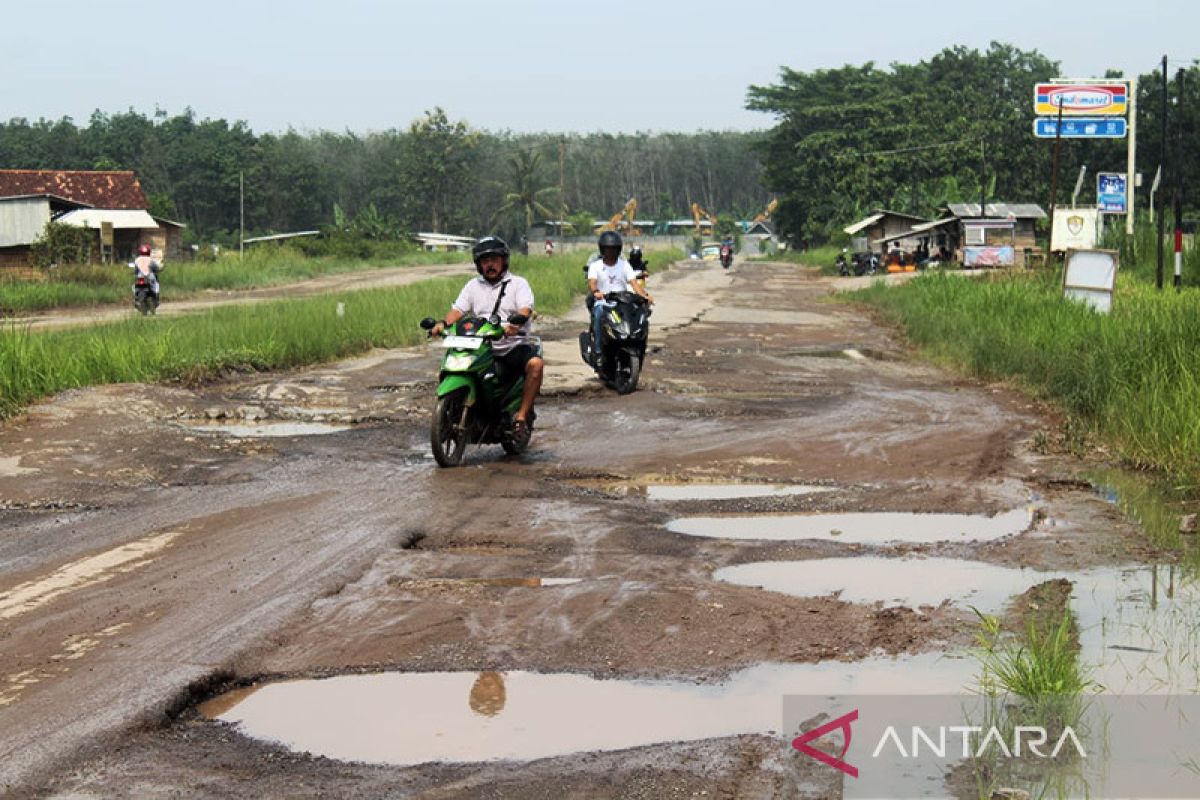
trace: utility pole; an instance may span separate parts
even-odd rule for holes
[[[239,171],[239,176],[239,240],[239,259],[244,261],[244,172]]]
[[[1182,222],[1183,175],[1184,121],[1184,68],[1179,68],[1176,77],[1177,90],[1176,107],[1176,130],[1177,136],[1175,160],[1175,176],[1174,213],[1175,220],[1174,285],[1178,293],[1182,289],[1182,245],[1183,241]]]
[[[1081,166],[1074,189],[1072,193],[1071,204],[1072,209],[1076,208],[1077,198],[1081,191],[1087,168],[1086,164]]]
[[[1128,119],[1127,156],[1127,173],[1126,177],[1127,197],[1126,235],[1133,236],[1135,228],[1135,218],[1136,162],[1137,80],[1135,76],[1128,80]]]
[[[1160,159],[1159,168],[1151,193],[1152,206],[1159,187],[1159,180],[1163,173],[1163,166],[1167,160],[1168,93],[1167,56],[1163,55],[1161,88],[1162,92],[1161,113]],[[1164,241],[1165,193],[1158,196],[1159,208],[1157,223],[1156,250],[1156,288],[1162,291],[1164,282]]]
[[[981,183],[980,188],[981,193],[980,198],[980,218],[986,218],[986,171],[985,148],[985,140],[981,136],[980,143],[980,179]]]
[[[558,246],[562,247],[562,241],[564,229],[566,211],[565,196],[564,166],[565,158],[565,139],[560,139],[559,150],[560,182],[560,203],[559,236],[560,241]]]
[[[1057,191],[1059,157],[1061,145],[1062,118],[1063,114],[1062,100],[1061,95],[1058,99],[1058,109],[1055,133],[1055,144],[1053,154],[1051,195],[1049,203],[1050,215],[1050,228],[1046,248],[1046,261],[1047,267],[1050,262]]]

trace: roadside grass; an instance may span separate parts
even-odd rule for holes
[[[413,346],[426,336],[417,326],[422,317],[443,315],[463,285],[462,277],[432,279],[402,287],[349,292],[247,305],[218,307],[202,313],[171,318],[133,317],[122,322],[59,331],[33,332],[14,322],[0,328],[0,419],[11,416],[29,403],[64,390],[108,383],[169,381],[202,382],[229,371],[282,369],[343,358],[376,347]],[[540,315],[563,313],[585,290],[579,253],[550,257],[513,257],[513,271],[531,281]],[[664,264],[682,254],[660,254],[656,263]],[[339,303],[343,304],[344,315],[335,313]]]
[[[1141,280],[1120,281],[1112,313],[1104,316],[1061,297],[1059,276],[1052,271],[1001,273],[983,280],[965,281],[952,276],[931,273],[901,286],[891,287],[878,283],[849,297],[876,307],[934,359],[986,380],[1011,379],[1036,395],[1057,402],[1086,432],[1105,441],[1129,466],[1161,470],[1189,491],[1200,489],[1200,339],[1200,291],[1159,292]]]
[[[360,259],[334,256],[308,256],[297,249],[286,246],[260,246],[247,251],[244,260],[233,254],[226,254],[214,261],[168,262],[161,278],[165,299],[181,299],[208,290],[245,290],[293,283],[327,275],[382,267],[467,262],[470,256],[464,253],[432,253],[416,251],[397,256]],[[128,301],[131,281],[129,269],[123,264],[109,265],[66,265],[45,272],[38,278],[0,278],[0,313],[26,313],[57,308],[123,303]]]
[[[837,275],[837,269],[835,263],[837,255],[842,249],[842,245],[823,245],[803,251],[786,250],[769,256],[753,257],[758,260],[793,263],[809,266],[818,266],[824,275]]]

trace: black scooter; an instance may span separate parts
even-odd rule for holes
[[[600,353],[593,353],[591,328],[582,332],[579,338],[582,360],[593,368],[603,383],[623,395],[631,393],[636,389],[646,349],[651,308],[644,298],[634,292],[609,293],[604,299],[614,306],[605,310],[601,324],[602,340]],[[593,304],[589,302],[589,313]]]

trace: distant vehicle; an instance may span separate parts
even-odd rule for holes
[[[707,261],[715,261],[720,259],[720,251],[721,245],[715,242],[703,244],[700,253],[701,259]]]

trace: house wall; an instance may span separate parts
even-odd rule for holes
[[[0,203],[0,248],[30,244],[41,236],[45,228],[46,223],[50,221],[50,203],[46,197],[7,200]]]
[[[28,245],[5,247],[0,248],[0,270],[6,270],[10,271],[23,270],[29,268],[29,253],[30,249]]]

